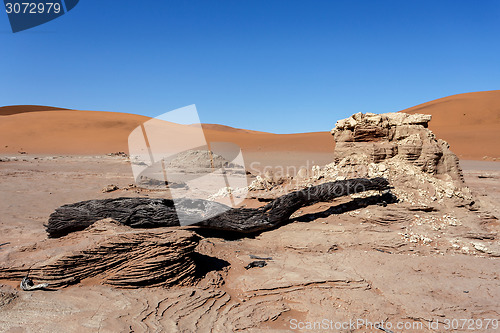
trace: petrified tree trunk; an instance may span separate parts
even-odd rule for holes
[[[229,210],[195,224],[204,227],[245,233],[268,229],[287,221],[291,214],[302,207],[319,202],[329,201],[338,197],[368,190],[382,190],[388,188],[388,181],[382,178],[375,179],[354,179],[323,184],[287,194],[276,199],[265,206],[257,209],[230,209],[226,206],[211,201],[183,199],[174,203],[171,199],[125,198],[85,201],[60,207],[51,215],[47,228],[50,237],[58,237],[79,230],[86,231],[74,233],[62,238],[45,240],[35,245],[29,257],[24,254],[25,248],[9,254],[9,260],[4,266],[0,265],[0,278],[32,280],[50,288],[59,288],[74,284],[89,278],[95,279],[101,283],[124,288],[133,288],[145,286],[168,286],[192,283],[196,278],[197,265],[195,259],[195,249],[200,238],[191,231],[162,228],[151,230],[135,230],[125,227],[146,228],[176,226],[180,225],[178,215],[185,221],[186,217],[199,218],[200,214],[218,212],[221,208]]]
[[[311,205],[318,202],[327,202],[339,197],[369,190],[383,190],[388,188],[388,181],[383,178],[366,179],[361,178],[326,183],[284,195],[257,209],[243,208],[230,208],[222,204],[200,199],[177,199],[175,207],[173,200],[167,199],[135,198],[124,198],[84,201],[59,207],[50,217],[46,229],[50,237],[60,237],[74,231],[82,230],[99,220],[106,218],[112,218],[121,224],[136,228],[149,228],[181,225],[177,215],[182,215],[184,221],[190,217],[197,221],[202,220],[198,217],[210,212],[222,211],[222,213],[211,218],[192,224],[208,228],[245,233],[249,233],[269,229],[287,221],[292,214],[302,207]]]

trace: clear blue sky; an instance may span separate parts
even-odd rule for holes
[[[202,122],[280,133],[330,130],[337,120],[356,112],[383,112],[396,111],[438,98],[465,92],[500,89],[500,0],[368,1],[261,1],[257,0],[167,1],[101,1],[81,0],[77,7],[58,19],[30,30],[12,34],[5,11],[0,12],[0,105],[35,104],[90,110],[116,111],[155,116],[176,108],[196,103]]]

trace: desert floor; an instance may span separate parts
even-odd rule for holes
[[[0,281],[0,332],[228,332],[239,331],[258,332],[323,331],[319,329],[298,329],[316,321],[333,325],[358,321],[359,326],[349,326],[339,329],[330,326],[324,331],[343,332],[383,332],[373,327],[373,323],[383,321],[392,324],[392,332],[444,332],[448,320],[472,319],[477,320],[500,319],[500,263],[498,258],[475,252],[466,252],[439,238],[429,243],[407,241],[400,233],[419,216],[437,216],[438,212],[415,212],[411,214],[400,204],[373,206],[339,214],[330,214],[327,209],[340,202],[322,203],[298,211],[291,223],[252,237],[232,238],[190,227],[204,237],[199,246],[198,252],[220,259],[206,262],[208,273],[195,285],[171,288],[117,289],[101,285],[96,281],[84,281],[77,285],[59,290],[26,292],[19,289],[19,281]],[[130,196],[164,197],[166,192],[125,190],[133,181],[130,163],[122,157],[98,156],[39,156],[29,155],[16,155],[17,159],[0,163],[0,232],[0,261],[6,262],[10,252],[23,248],[28,256],[34,243],[43,242],[47,237],[43,225],[51,213],[62,204],[91,199]],[[500,217],[500,162],[462,161],[466,182],[493,215]],[[261,161],[261,165],[279,166],[283,164],[298,167],[312,160],[321,165],[330,161],[327,153],[314,156],[270,153],[264,156],[249,156],[247,163]],[[243,269],[251,260],[250,255],[272,257],[264,268]],[[120,189],[108,194],[100,190],[110,184],[116,184]],[[413,326],[400,329],[396,327],[398,322]],[[249,200],[247,204],[255,207],[263,203]]]

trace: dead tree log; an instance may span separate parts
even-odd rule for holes
[[[362,178],[351,179],[326,183],[290,193],[282,196],[259,208],[230,208],[222,204],[200,199],[178,199],[175,206],[173,200],[167,199],[137,198],[124,198],[84,201],[59,207],[50,217],[48,222],[45,226],[49,237],[60,237],[74,231],[82,230],[99,220],[106,218],[111,218],[122,224],[135,228],[149,228],[171,226],[180,226],[178,215],[183,216],[183,222],[192,217],[193,221],[200,221],[199,217],[210,213],[223,212],[219,214],[209,214],[214,217],[192,224],[208,228],[243,233],[256,232],[272,228],[288,220],[293,213],[302,207],[311,205],[318,202],[327,202],[339,197],[370,190],[386,190],[389,186],[388,181],[383,178],[366,179]]]

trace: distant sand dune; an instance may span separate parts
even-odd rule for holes
[[[102,154],[121,151],[128,151],[128,136],[132,130],[150,118],[143,116],[122,113],[93,111],[83,111],[59,109],[55,113],[41,107],[37,109],[28,111],[21,107],[0,108],[0,112],[7,110],[8,116],[0,117],[0,153],[14,153],[20,151],[25,151],[29,153],[48,154]],[[232,142],[238,145],[244,150],[250,152],[259,152],[280,151],[299,152],[304,151],[327,152],[333,151],[334,144],[332,136],[327,132],[292,134],[275,134],[232,128],[227,126],[210,124],[203,124],[206,138],[210,141]],[[17,114],[11,111],[18,110]]]
[[[0,107],[0,116],[4,116],[21,113],[29,112],[50,111],[65,110],[69,110],[67,109],[47,106],[31,105],[14,105],[12,106],[8,106]]]
[[[42,106],[25,105],[0,107],[0,153],[14,153],[21,151],[38,154],[103,154],[127,150],[128,136],[133,129],[150,118],[144,116],[122,113],[94,111],[81,111]],[[485,156],[492,157],[500,157],[500,91],[489,91],[450,96],[413,107],[402,111],[410,113],[426,113],[434,115],[429,127],[439,137],[449,142],[453,151],[463,159],[481,159]],[[216,124],[202,124],[208,141],[232,142],[240,146],[243,151],[250,153],[263,153],[284,152],[291,154],[300,152],[328,154],[334,151],[334,140],[328,131],[335,125],[335,119],[328,119],[326,125],[325,132],[289,134],[275,134],[235,128]]]
[[[148,119],[147,117],[128,114],[107,112],[89,111],[59,110],[55,112],[50,111],[24,112],[0,117],[0,152],[10,152],[25,151],[29,153],[50,154],[101,154],[127,150],[127,142],[128,134],[136,127]]]
[[[401,112],[432,114],[432,120],[428,127],[435,133],[437,137],[446,140],[451,146],[451,150],[457,154],[460,158],[469,159],[483,159],[484,156],[500,158],[500,90],[455,95],[439,99],[409,108]]]

